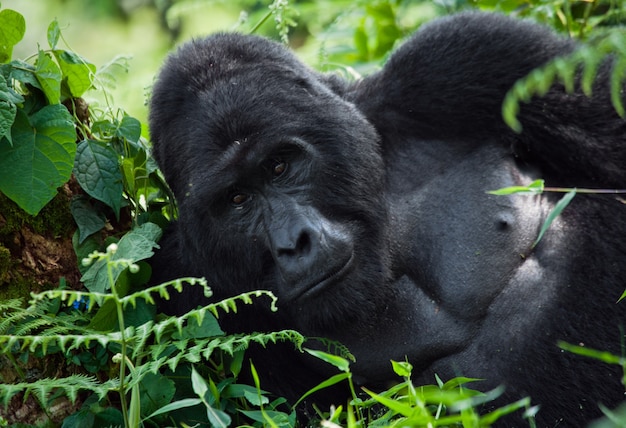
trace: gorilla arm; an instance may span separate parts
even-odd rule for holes
[[[502,143],[511,149],[516,157],[541,168],[544,178],[561,180],[565,177],[576,177],[577,183],[558,182],[550,184],[594,187],[623,187],[626,161],[626,122],[619,118],[611,103],[608,84],[609,62],[601,66],[592,97],[588,98],[579,91],[567,95],[560,85],[555,85],[547,95],[522,105],[519,117],[523,127],[522,134],[516,134],[502,121],[502,101],[516,81],[554,58],[570,54],[577,46],[573,41],[557,36],[549,30],[533,23],[493,14],[464,13],[440,19],[425,25],[392,55],[382,71],[365,80],[349,95],[383,136],[385,148],[407,139],[403,137],[446,139],[460,138],[481,145],[484,138],[498,135]]]

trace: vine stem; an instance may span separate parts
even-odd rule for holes
[[[111,256],[115,251],[107,252],[107,269],[108,279],[111,286],[111,290],[114,297],[117,312],[118,324],[120,331],[121,344],[120,373],[120,383],[119,390],[120,400],[125,428],[131,428],[128,413],[128,409],[125,391],[126,354],[127,355],[126,345],[125,328],[122,305],[119,296],[117,292],[112,267]]]
[[[254,27],[250,30],[250,34],[254,34],[267,20],[272,14],[272,10],[268,11]]]
[[[576,188],[576,193],[595,194],[626,194],[626,189],[596,189],[580,188]],[[551,187],[545,187],[542,191],[551,192],[557,192],[566,193],[570,192],[573,188]]]

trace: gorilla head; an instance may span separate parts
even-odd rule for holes
[[[156,157],[176,195],[180,209],[179,230],[191,264],[200,264],[202,273],[209,276],[219,292],[230,295],[261,288],[274,291],[297,328],[325,330],[347,319],[365,317],[385,296],[378,284],[387,282],[387,267],[381,253],[371,250],[387,246],[383,241],[385,220],[384,185],[384,167],[376,131],[353,105],[339,98],[321,80],[281,47],[260,38],[223,34],[188,44],[169,60],[154,90],[151,123]],[[315,305],[316,311],[306,310]]]
[[[502,123],[500,109],[504,95],[517,79],[557,56],[571,52],[576,45],[532,24],[494,15],[466,13],[443,19],[424,27],[399,49],[380,72],[352,84],[310,71],[284,47],[259,37],[222,33],[186,44],[167,60],[154,87],[149,117],[155,156],[178,201],[180,216],[165,238],[154,268],[157,281],[184,275],[206,276],[219,299],[255,289],[269,289],[280,298],[276,315],[257,304],[225,325],[230,331],[294,328],[310,336],[328,337],[342,342],[357,356],[353,371],[358,382],[376,387],[391,380],[389,360],[409,358],[420,381],[431,383],[435,372],[444,378],[459,375],[486,378],[485,388],[505,384],[505,401],[528,395],[543,406],[538,421],[551,424],[561,420],[579,423],[598,414],[597,402],[615,406],[620,397],[619,370],[561,352],[556,341],[587,342],[590,346],[617,351],[618,325],[624,322],[623,310],[613,304],[623,289],[626,222],[623,205],[613,198],[580,195],[534,249],[533,241],[556,200],[553,196],[498,197],[486,195],[487,190],[523,184],[540,177],[560,186],[617,186],[626,180],[625,124],[613,111],[603,69],[594,98],[566,94],[558,87],[523,107],[520,117],[525,132],[516,135]],[[268,389],[294,397],[327,377],[299,354],[269,351],[254,356]],[[184,312],[200,303],[191,290],[163,308],[172,312]]]

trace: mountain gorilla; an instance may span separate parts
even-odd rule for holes
[[[498,405],[529,395],[539,407],[538,426],[577,425],[601,414],[597,405],[616,406],[623,396],[620,368],[562,351],[556,344],[559,340],[621,354],[626,308],[615,303],[626,286],[626,204],[616,195],[577,195],[535,248],[532,244],[561,194],[491,196],[486,191],[543,179],[551,186],[622,189],[626,182],[626,123],[612,108],[608,79],[610,63],[601,68],[592,97],[565,93],[560,85],[521,107],[522,133],[515,133],[502,122],[502,100],[515,81],[553,58],[572,52],[577,45],[531,23],[493,14],[463,13],[426,24],[394,53],[381,71],[354,83],[310,70],[283,46],[259,37],[236,34],[219,34],[190,42],[169,57],[153,89],[150,124],[155,156],[179,203],[179,219],[165,237],[154,268],[158,281],[185,275],[206,276],[218,299],[254,289],[270,289],[279,299],[276,314],[260,302],[225,323],[229,332],[294,328],[309,336],[334,338],[347,346],[357,359],[352,368],[357,383],[378,389],[395,380],[389,359],[411,361],[416,383],[433,383],[435,373],[445,380],[458,375],[485,379],[479,388],[506,387]],[[277,347],[252,354],[264,388],[293,399],[334,372],[295,350]],[[181,313],[202,303],[193,287],[163,307],[168,312]],[[344,404],[342,391],[319,396],[320,400]]]

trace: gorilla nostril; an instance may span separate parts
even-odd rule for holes
[[[278,256],[289,257],[295,257],[299,258],[307,256],[311,252],[312,248],[312,242],[310,234],[306,231],[301,231],[301,232],[296,239],[286,243],[281,247],[277,249]]]
[[[296,245],[296,252],[298,256],[302,256],[308,254],[311,250],[311,241],[310,234],[305,232],[303,232],[299,237],[297,242]]]
[[[513,214],[508,212],[498,213],[496,220],[496,228],[499,230],[506,230],[510,228],[514,225],[515,219],[516,218],[512,215]]]

